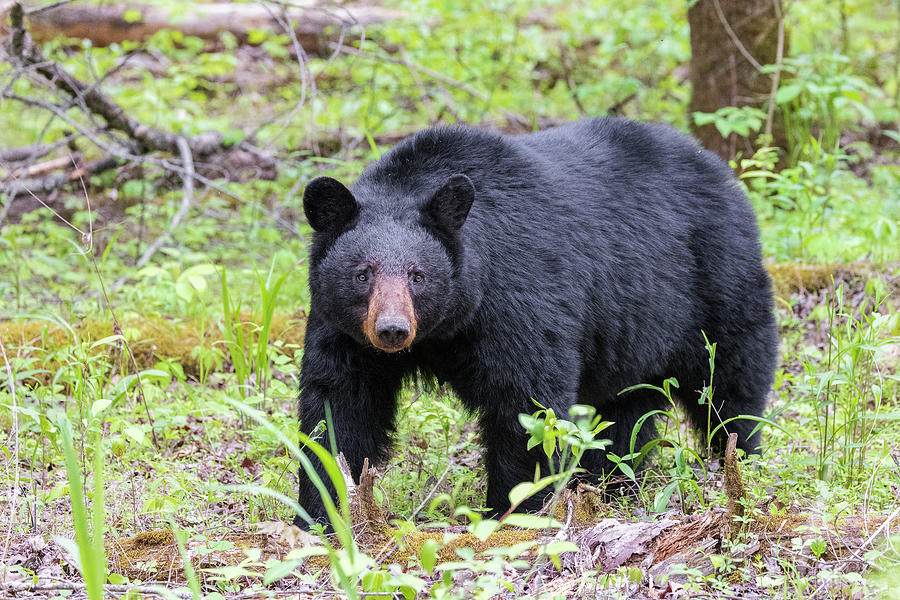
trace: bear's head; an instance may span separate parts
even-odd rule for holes
[[[307,185],[303,198],[304,212],[315,233],[310,270],[310,283],[314,305],[328,320],[359,342],[390,353],[408,348],[416,339],[422,338],[449,315],[455,293],[454,280],[459,273],[462,257],[460,232],[475,198],[475,187],[466,175],[456,174],[446,179],[437,190],[426,191],[415,203],[387,197],[384,192],[357,182],[357,196],[337,180],[327,177],[316,178]]]

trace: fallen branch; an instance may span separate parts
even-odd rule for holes
[[[82,158],[79,153],[68,157],[59,157],[40,163],[25,167],[23,167],[13,170],[10,176],[17,179],[25,177],[28,178],[41,176],[54,171],[65,168]]]
[[[45,195],[64,186],[78,181],[83,178],[110,170],[118,166],[120,162],[115,158],[109,157],[89,162],[80,165],[76,164],[74,169],[63,174],[46,176],[39,178],[25,178],[12,181],[3,190],[8,197],[6,206],[11,206],[13,200],[18,197],[32,194],[39,195]],[[71,159],[66,159],[67,166],[73,164]],[[4,219],[0,217],[0,225]]]
[[[10,163],[21,162],[38,159],[52,151],[54,145],[37,143],[26,146],[15,148],[0,149],[0,164],[5,163]]]
[[[67,99],[59,102],[41,97],[25,96],[14,93],[10,84],[0,91],[0,96],[48,111],[74,129],[75,133],[53,144],[37,144],[5,151],[3,157],[19,162],[33,160],[67,143],[73,153],[76,149],[70,144],[76,137],[84,137],[101,150],[104,158],[80,166],[69,172],[40,178],[26,165],[21,166],[0,189],[8,198],[2,210],[4,218],[17,196],[47,194],[85,176],[111,169],[126,163],[152,163],[191,181],[183,184],[187,199],[192,203],[194,181],[211,186],[210,178],[234,178],[235,174],[246,174],[249,168],[254,179],[272,179],[275,174],[275,158],[246,141],[235,144],[226,143],[221,133],[212,130],[189,137],[147,126],[129,116],[123,108],[103,92],[99,82],[89,84],[78,79],[52,60],[48,60],[31,40],[24,26],[26,11],[18,0],[9,7],[9,40],[5,48],[10,62],[17,68],[16,77],[25,76],[62,93]],[[52,167],[63,169],[74,162],[69,159],[44,162],[44,173]],[[72,118],[71,107],[80,108],[86,119]],[[166,156],[154,156],[154,152],[181,156],[180,165]],[[67,7],[57,6],[38,13],[50,13]],[[29,14],[32,21],[38,14]]]

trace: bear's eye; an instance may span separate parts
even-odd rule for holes
[[[365,282],[369,279],[367,273],[363,272],[356,275],[356,279],[361,282]]]
[[[424,280],[424,276],[421,272],[416,272],[411,275],[411,278],[412,282],[418,284],[418,283],[422,283]]]

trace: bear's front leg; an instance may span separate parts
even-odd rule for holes
[[[516,418],[514,422],[499,422],[495,419],[482,419],[482,438],[485,449],[484,457],[488,480],[486,506],[489,510],[488,515],[493,518],[500,518],[510,507],[509,492],[517,484],[534,479],[536,465],[541,463],[541,476],[549,474],[547,462],[534,451],[529,452],[526,448],[528,437]],[[520,512],[535,512],[542,507],[544,494],[540,493],[525,500],[516,510]]]
[[[518,483],[534,481],[537,465],[541,478],[552,473],[548,457],[544,453],[540,444],[528,451],[527,446],[529,434],[519,421],[519,414],[532,414],[539,408],[530,400],[510,404],[506,395],[508,405],[494,404],[495,408],[482,411],[480,420],[482,442],[485,447],[485,463],[488,481],[486,504],[492,517],[502,516],[510,507],[509,493]],[[525,500],[516,508],[516,512],[535,512],[541,509],[546,499],[552,492],[552,487],[548,487]],[[544,403],[561,418],[568,418],[567,408],[572,402],[567,400],[559,403]]]
[[[403,374],[392,364],[334,329],[311,314],[309,318],[300,381],[300,430],[309,436],[322,421],[326,421],[326,405],[330,407],[331,421],[316,441],[330,451],[332,451],[328,426],[333,433],[337,452],[344,453],[354,479],[358,480],[366,457],[374,464],[385,458],[390,446],[390,434],[393,430],[397,397]],[[315,521],[327,523],[328,519],[320,493],[301,466],[299,477],[299,503]],[[305,451],[336,504],[335,490],[321,463],[310,450]],[[294,523],[305,528],[307,523],[298,516]]]

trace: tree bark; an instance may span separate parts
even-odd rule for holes
[[[688,11],[692,54],[690,66],[692,89],[689,112],[713,113],[722,107],[754,105],[766,110],[772,90],[772,75],[759,73],[759,65],[776,64],[778,54],[779,22],[783,14],[781,0],[698,0]],[[702,126],[691,125],[695,134],[706,148],[715,152],[726,160],[733,159],[739,150],[745,154],[754,152],[750,140],[732,134],[725,140],[712,123]],[[776,143],[784,137],[776,121],[773,133]],[[787,41],[784,34],[782,55],[786,53]]]

